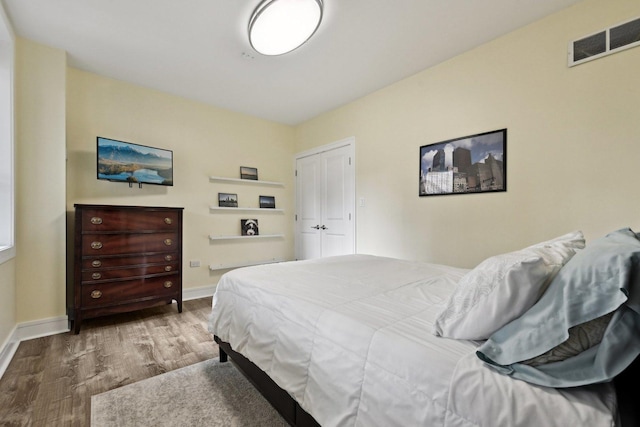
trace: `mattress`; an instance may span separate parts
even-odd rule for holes
[[[484,366],[474,354],[479,342],[441,338],[432,334],[434,320],[458,281],[468,270],[439,265],[364,255],[344,256],[250,267],[231,271],[222,277],[214,295],[209,330],[263,370],[323,426],[520,426],[615,425],[616,403],[613,387],[608,384],[562,390],[536,386],[504,376]]]

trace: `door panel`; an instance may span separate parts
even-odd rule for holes
[[[355,253],[355,219],[354,215],[355,203],[355,174],[352,160],[353,156],[353,145],[346,145],[299,158],[296,162],[297,175],[296,182],[296,210],[297,214],[296,231],[296,259],[305,259]]]
[[[321,236],[319,226],[322,222],[320,204],[321,187],[320,185],[321,165],[315,158],[304,158],[297,161],[296,169],[297,173],[296,202],[297,208],[296,237],[298,249],[297,259],[310,259],[322,257],[321,248]]]

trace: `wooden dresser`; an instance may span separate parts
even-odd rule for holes
[[[67,309],[71,330],[78,334],[84,319],[131,311],[163,304],[171,304],[174,299],[177,303],[178,312],[182,312],[182,226],[183,208],[75,204],[73,281],[69,283],[67,291]]]

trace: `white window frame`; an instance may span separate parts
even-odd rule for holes
[[[0,176],[0,264],[5,262],[15,257],[15,172],[14,109],[14,65],[15,37],[2,3],[0,3],[0,83],[2,87],[0,99],[0,167],[5,176]]]

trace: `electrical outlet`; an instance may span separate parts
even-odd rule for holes
[[[200,264],[200,260],[191,260],[190,263],[190,267],[200,267],[201,263]]]

